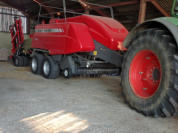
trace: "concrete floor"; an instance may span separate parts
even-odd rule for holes
[[[129,108],[125,103],[121,94],[120,79],[116,77],[103,77],[94,79],[88,78],[73,78],[68,80],[61,77],[55,80],[47,80],[39,76],[31,74],[29,68],[16,68],[9,64],[0,62],[0,133],[79,133],[77,132],[84,133],[178,133],[178,117],[162,119],[163,118],[154,118],[146,117]]]

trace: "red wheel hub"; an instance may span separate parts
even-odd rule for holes
[[[159,60],[157,56],[150,50],[143,50],[136,54],[136,55],[132,60],[129,72],[129,80],[134,93],[138,96],[144,98],[148,98],[154,95],[157,90],[159,87],[160,82],[161,78],[161,69]]]

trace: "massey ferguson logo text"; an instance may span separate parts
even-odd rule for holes
[[[64,31],[64,29],[60,28],[57,28],[53,29],[35,29],[35,32],[52,32],[63,33]]]

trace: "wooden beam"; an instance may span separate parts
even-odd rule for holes
[[[85,14],[89,14],[90,13],[90,9],[89,5],[86,4],[87,0],[78,0],[81,5],[85,10]]]
[[[152,3],[164,16],[169,17],[171,15],[169,14],[168,14],[166,10],[161,7],[159,3],[158,3],[154,0],[147,0],[147,1]]]
[[[102,16],[108,17],[108,15],[96,7],[95,6],[91,6],[91,10],[92,9]]]
[[[88,10],[92,9],[102,16],[108,17],[108,15],[101,11],[98,7],[91,5],[90,6],[87,2],[86,4],[86,0],[78,0],[82,6],[85,10],[85,11]]]
[[[93,6],[91,8],[96,11],[96,12],[102,16],[107,17],[108,17],[108,15],[99,9]]]
[[[46,6],[42,7],[49,13],[52,12],[56,12],[54,10]],[[42,2],[42,0],[32,0],[35,2],[39,4],[43,3]],[[54,17],[54,14],[50,14],[51,17]]]
[[[119,2],[106,5],[105,6],[115,7],[124,6],[136,4],[140,3],[139,2],[139,0],[130,0],[132,1],[123,2]],[[95,7],[95,9],[101,9],[106,7]],[[76,11],[80,11],[83,9],[77,9],[79,10],[74,10]],[[99,15],[101,13],[100,11]],[[107,16],[106,13],[105,16]]]
[[[139,0],[130,0],[132,1],[120,2],[114,3],[106,5],[104,6],[112,7],[125,6],[129,5],[138,4],[139,2]],[[98,10],[106,7],[95,7],[95,11],[101,15],[104,16],[108,17],[106,16],[109,16],[104,13],[103,15],[103,12],[100,11],[102,10]]]
[[[140,7],[139,14],[138,23],[143,23],[145,21],[146,13],[146,0],[140,0]]]

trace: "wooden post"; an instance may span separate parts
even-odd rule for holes
[[[89,5],[86,3],[88,1],[86,0],[81,0],[79,1],[83,8],[84,8],[85,12],[83,13],[88,14],[90,13]]]
[[[139,14],[138,23],[143,23],[145,21],[146,13],[146,0],[140,0],[140,9]]]
[[[170,15],[171,14],[167,13],[167,11],[160,6],[155,0],[147,0],[149,1],[161,12],[164,16],[169,17]]]

